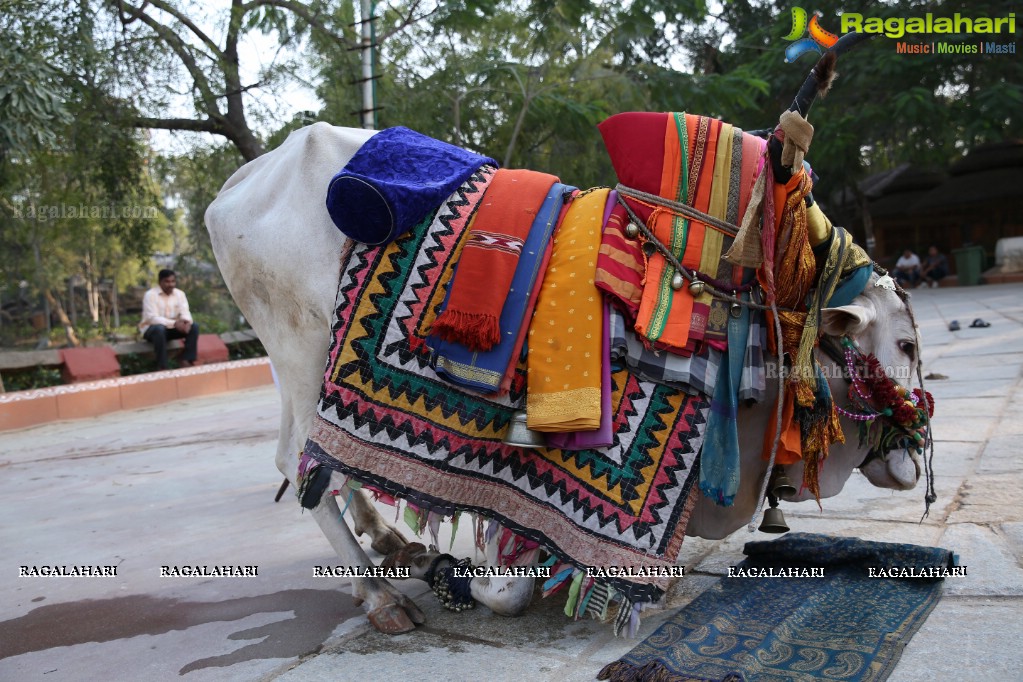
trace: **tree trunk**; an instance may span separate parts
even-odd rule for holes
[[[119,310],[118,292],[116,275],[112,280],[111,289],[111,306],[113,313],[113,328],[118,328],[121,326]]]
[[[77,347],[81,345],[75,332],[74,327],[67,315],[58,297],[57,298],[48,287],[45,291],[46,299],[51,307],[56,313],[64,329],[68,344],[73,347]]]

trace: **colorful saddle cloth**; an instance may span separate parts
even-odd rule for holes
[[[708,406],[706,399],[639,379],[622,369],[612,374],[613,445],[576,451],[516,448],[502,442],[516,409],[525,403],[521,380],[514,382],[508,395],[488,398],[442,380],[431,367],[429,353],[415,333],[436,309],[440,283],[489,176],[477,172],[431,217],[386,246],[352,245],[343,258],[327,365],[317,415],[303,454],[379,491],[404,501],[421,513],[446,515],[470,512],[497,522],[527,543],[537,543],[562,562],[557,571],[582,605],[586,601],[575,586],[582,583],[582,592],[615,590],[623,597],[621,614],[637,614],[641,602],[657,601],[670,581],[669,574],[680,551],[698,477],[697,454],[701,447]],[[621,568],[630,575],[589,579],[585,569]]]
[[[615,115],[598,125],[614,167],[623,186],[684,204],[721,221],[737,226],[746,210],[758,171],[762,164],[765,141],[717,119],[681,113],[632,113]],[[722,350],[727,342],[728,304],[706,293],[695,295],[686,287],[676,290],[670,285],[675,271],[658,251],[643,257],[640,241],[624,239],[621,231],[607,231],[598,276],[605,290],[621,299],[637,332],[652,344],[683,355],[691,355],[705,341]],[[754,274],[722,260],[735,235],[711,224],[683,216],[642,200],[627,198],[625,202],[687,269],[698,271],[702,278],[738,286]]]

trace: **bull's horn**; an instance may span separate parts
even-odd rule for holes
[[[852,32],[844,35],[824,54],[811,71],[798,92],[789,110],[797,112],[805,118],[818,93],[826,93],[835,75],[835,66],[838,56],[852,49],[875,34]]]

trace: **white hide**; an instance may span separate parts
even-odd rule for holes
[[[916,348],[916,334],[905,305],[895,292],[873,285],[873,277],[864,292],[849,305],[822,311],[822,327],[827,333],[838,336],[848,334],[855,338],[862,352],[875,354],[882,366],[891,368],[896,377],[908,377],[916,362],[899,347]],[[741,458],[740,490],[731,507],[723,508],[702,497],[696,502],[686,535],[714,539],[723,538],[749,522],[754,515],[759,502],[763,478],[767,473],[767,462],[761,455],[764,449],[764,434],[777,417],[773,407],[777,387],[776,380],[768,379],[768,400],[751,407],[740,407],[738,417]],[[854,469],[862,463],[866,453],[858,447],[858,425],[849,419],[841,418],[846,443],[832,446],[819,474],[820,495],[824,499],[839,494]],[[886,458],[873,459],[862,471],[874,486],[904,490],[913,488],[920,473],[916,458],[893,452]],[[848,386],[842,378],[829,380],[832,395],[839,406],[847,405]],[[841,377],[840,370],[828,356],[818,351],[817,356],[828,377]],[[785,467],[789,479],[800,489],[803,478],[802,462]],[[813,496],[804,488],[795,497],[785,499],[784,503],[812,500]]]
[[[294,483],[298,458],[315,413],[329,341],[329,330],[344,239],[328,217],[324,202],[328,182],[373,132],[316,124],[292,133],[281,147],[245,165],[229,179],[205,215],[220,268],[236,301],[268,351],[279,376],[283,406],[277,464],[281,471]],[[724,537],[747,523],[754,513],[767,463],[761,458],[764,429],[775,414],[769,402],[740,410],[740,443],[742,451],[741,491],[732,507],[723,508],[701,498],[693,514],[687,534],[710,538]],[[916,339],[909,316],[897,294],[871,285],[853,304],[830,316],[832,325],[849,324],[864,352],[874,352],[885,366],[906,367],[910,363],[898,344]],[[819,477],[824,498],[838,493],[854,468],[860,465],[865,454],[856,448],[855,426],[845,421],[847,444],[833,448]],[[334,547],[348,559],[362,552],[333,509],[315,515]],[[865,472],[875,485],[900,488],[912,487],[916,480],[912,467],[897,464],[895,473],[882,462],[877,470]],[[846,387],[842,381],[832,381],[833,394],[843,403]],[[795,482],[802,481],[802,468],[796,464],[788,475]]]

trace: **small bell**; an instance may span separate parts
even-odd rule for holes
[[[695,296],[699,296],[704,293],[705,289],[705,283],[699,280],[693,280],[689,285],[689,291]]]
[[[647,258],[652,257],[656,252],[656,247],[650,242],[643,242],[642,249]]]
[[[514,412],[506,434],[503,440],[504,444],[516,447],[525,448],[540,448],[545,447],[545,439],[543,433],[529,429],[527,425],[527,414],[525,410],[519,410]]]
[[[685,281],[681,273],[677,272],[673,276],[671,282],[671,286],[673,290],[677,291],[681,289],[684,285]]]
[[[792,484],[784,471],[782,467],[776,467],[773,472],[771,481],[769,486],[774,496],[780,499],[788,498],[795,495],[798,491]]]
[[[737,319],[741,317],[742,313],[742,305],[734,301],[730,306],[729,312],[732,318]]]
[[[763,521],[757,530],[766,533],[773,533],[775,534],[788,532],[790,529],[785,521],[782,510],[778,506],[778,501],[776,497],[769,493],[768,498],[771,507],[765,510]]]
[[[638,226],[634,222],[630,222],[625,226],[624,231],[626,236],[631,239],[635,239],[639,234],[640,231]]]

